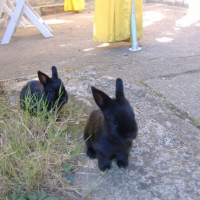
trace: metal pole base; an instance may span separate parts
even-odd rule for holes
[[[129,51],[137,51],[141,50],[141,48],[140,46],[139,48],[137,43],[134,44],[133,42],[132,47],[133,48],[129,48]]]

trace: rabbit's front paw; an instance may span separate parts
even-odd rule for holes
[[[117,166],[120,168],[126,168],[128,165],[128,160],[117,160]]]
[[[108,162],[107,164],[99,164],[99,169],[102,171],[108,170],[112,167],[111,166]]]
[[[90,147],[88,147],[87,150],[87,156],[92,159],[95,159],[96,157],[96,153],[94,149]]]

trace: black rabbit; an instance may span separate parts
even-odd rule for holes
[[[20,102],[21,108],[25,110],[27,105],[26,104],[26,99],[30,93],[31,98],[32,97],[30,105],[33,108],[29,110],[34,113],[36,110],[38,105],[35,105],[36,101],[38,101],[42,98],[46,103],[48,111],[55,107],[55,103],[57,102],[57,107],[60,109],[68,100],[68,94],[60,78],[58,78],[57,68],[54,66],[51,68],[52,72],[52,78],[51,78],[45,74],[39,71],[38,70],[38,75],[39,81],[31,81],[26,84],[22,89],[20,93]],[[42,111],[43,108],[38,109]]]
[[[116,98],[111,99],[108,95],[94,87],[91,87],[94,99],[100,110],[96,110],[91,113],[86,123],[84,131],[84,140],[86,141],[87,149],[87,156],[93,159],[97,157],[98,161],[98,165],[101,171],[104,171],[111,168],[111,160],[115,157],[118,167],[126,168],[128,165],[128,159],[130,150],[132,146],[132,140],[136,138],[138,130],[133,110],[130,105],[128,101],[124,96],[123,87],[123,82],[119,77],[116,81]]]

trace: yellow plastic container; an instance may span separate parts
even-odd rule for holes
[[[106,43],[119,42],[117,41],[129,40],[130,42],[131,34],[131,28],[130,26],[131,18],[132,0],[95,0],[95,5],[94,24],[93,39],[96,41]],[[135,6],[135,13],[137,32],[137,40],[141,40],[143,33],[143,0],[134,0]]]
[[[85,9],[85,0],[65,0],[64,3],[64,11],[71,11],[78,12]]]

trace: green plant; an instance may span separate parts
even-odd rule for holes
[[[29,85],[27,90],[26,93],[24,100],[21,99],[20,102],[20,106],[25,110],[26,114],[29,114],[34,115],[38,117],[45,117],[45,119],[48,115],[51,116],[58,112],[60,108],[61,104],[60,106],[59,102],[62,95],[62,85],[60,86],[58,94],[59,96],[56,102],[54,104],[52,101],[52,103],[48,101],[48,94],[46,97],[44,92],[40,95],[37,94],[39,93],[32,93],[32,92]]]
[[[191,118],[191,122],[195,127],[200,128],[200,122],[195,119],[196,118]]]
[[[70,67],[66,67],[68,68],[63,69],[63,72],[68,72],[72,71],[72,68]]]
[[[59,107],[49,112],[45,109],[37,112],[35,116],[30,114],[27,108],[24,112],[19,107],[13,106],[4,101],[1,101],[0,106],[0,187],[0,199],[5,199],[10,193],[18,195],[14,200],[17,200],[23,197],[26,199],[23,195],[19,196],[19,194],[23,194],[29,191],[38,195],[38,191],[44,188],[53,189],[69,187],[63,179],[64,171],[62,166],[71,162],[72,156],[78,155],[79,144],[75,139],[79,137],[76,135],[82,132],[78,129],[82,129],[81,122],[85,120],[82,106],[68,102],[61,112],[58,112]],[[69,133],[69,130],[74,137],[68,137]],[[36,104],[41,102],[36,102]]]
[[[108,191],[103,188],[99,188],[98,186],[99,182],[103,176],[107,171],[106,169],[102,174],[97,180],[96,182],[91,185],[90,181],[89,183],[89,187],[85,195],[85,197],[86,197],[93,192],[98,189],[102,190],[109,195],[111,195]]]
[[[0,95],[4,94],[4,82],[0,81]]]
[[[162,98],[163,99],[159,99],[159,101],[168,105],[172,104],[169,100]]]
[[[18,194],[14,193],[10,194],[9,196],[10,200],[58,200],[58,198],[52,197],[46,197],[46,193],[45,191],[41,191],[37,193],[34,193],[28,192],[23,195]]]

